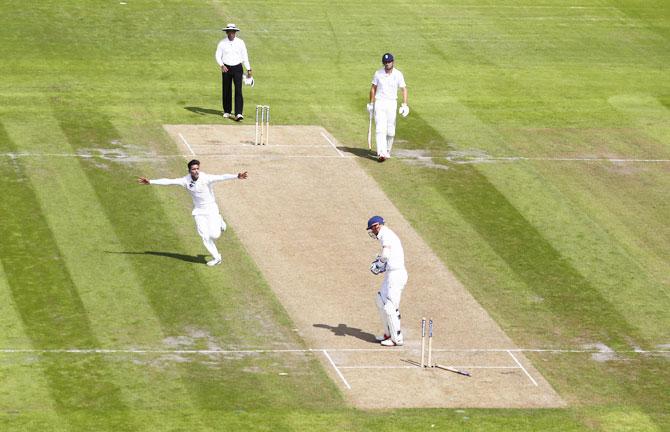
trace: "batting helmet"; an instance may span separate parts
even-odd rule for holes
[[[382,57],[382,62],[383,64],[387,63],[395,61],[394,60],[394,56],[390,53],[384,53]]]
[[[384,225],[384,219],[380,216],[372,216],[368,221],[367,226],[367,230],[369,230],[371,229],[373,225],[378,224]]]

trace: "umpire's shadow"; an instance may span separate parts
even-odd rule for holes
[[[151,255],[171,258],[193,263],[206,264],[206,255],[199,254],[194,256],[175,253],[170,252],[154,251],[135,252],[127,251],[122,251],[118,252],[114,251],[105,251],[105,253],[121,254],[138,255]]]
[[[212,115],[221,116],[223,115],[223,111],[214,109],[198,107],[191,106],[187,106],[183,108],[196,114],[203,115],[207,115],[205,114]]]
[[[323,328],[331,331],[336,336],[351,336],[367,342],[378,343],[376,339],[374,334],[365,332],[358,328],[349,327],[345,324],[341,323],[337,326],[333,326],[326,324],[315,324],[312,326],[319,328]]]

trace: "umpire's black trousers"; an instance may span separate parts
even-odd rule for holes
[[[234,82],[235,90],[235,115],[239,114],[243,114],[243,97],[242,93],[243,81],[243,68],[242,64],[232,66],[230,65],[224,65],[228,68],[228,72],[222,72],[222,101],[224,113],[232,113],[232,85]]]

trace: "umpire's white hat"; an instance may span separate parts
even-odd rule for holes
[[[231,31],[235,31],[236,32],[241,30],[233,23],[229,23],[226,27],[221,30],[225,32]]]

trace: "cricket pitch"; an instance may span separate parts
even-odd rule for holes
[[[254,125],[228,125],[166,125],[165,129],[178,144],[186,158],[199,158],[205,172],[220,173],[249,172],[249,179],[238,186],[218,189],[217,196],[222,214],[243,243],[294,322],[299,332],[352,405],[364,409],[424,407],[539,408],[562,407],[566,404],[528,360],[432,251],[358,162],[358,156],[346,151],[328,131],[319,126],[272,126],[270,145],[254,146]],[[405,343],[404,347],[384,348],[374,341],[374,334],[381,331],[374,298],[382,279],[371,274],[368,267],[378,250],[378,243],[369,238],[365,229],[366,219],[375,214],[382,215],[403,241],[409,278],[402,300],[401,309]],[[468,370],[472,376],[468,377],[437,368],[421,368],[415,365],[421,354],[421,317],[434,319],[433,362],[447,367]],[[213,271],[225,271],[225,241],[218,241],[224,256],[224,264]]]

